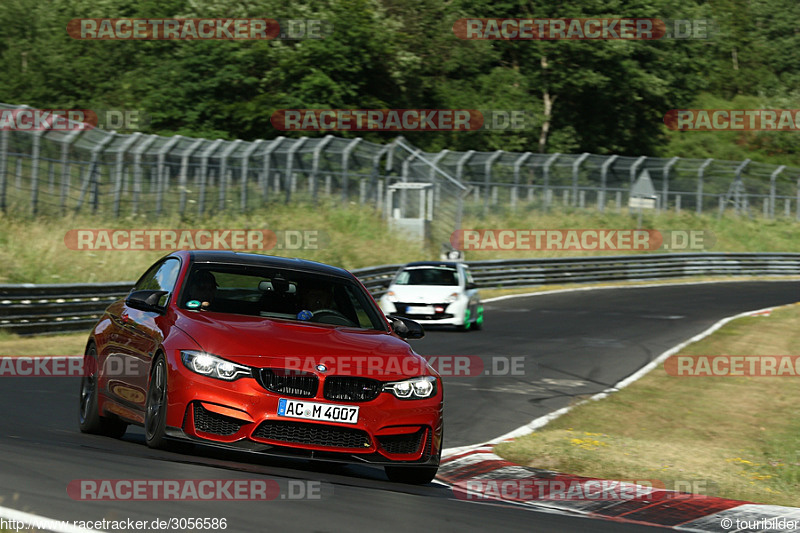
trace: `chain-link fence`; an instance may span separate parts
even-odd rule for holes
[[[800,219],[800,168],[744,161],[561,154],[494,152],[423,152],[399,138],[387,145],[331,136],[248,141],[230,141],[109,132],[100,129],[20,131],[0,127],[0,210],[12,214],[63,214],[69,212],[88,212],[109,216],[181,214],[210,214],[226,211],[246,212],[275,201],[316,200],[324,196],[373,207],[388,217],[426,219],[433,240],[445,243],[465,212],[486,214],[501,209],[550,209],[562,206],[602,210],[626,210],[632,184],[647,169],[657,193],[657,209],[706,213],[732,209],[742,215]],[[0,104],[0,111],[25,107]]]

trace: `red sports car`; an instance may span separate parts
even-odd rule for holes
[[[162,258],[141,277],[127,297],[110,305],[91,333],[87,346],[80,395],[80,430],[121,438],[128,424],[144,425],[147,446],[162,448],[181,440],[300,458],[382,465],[390,481],[425,484],[435,477],[441,455],[443,396],[441,377],[403,339],[422,338],[423,330],[416,322],[400,317],[385,317],[363,285],[347,270],[309,261],[230,252],[179,251]]]

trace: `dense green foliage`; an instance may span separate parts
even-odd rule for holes
[[[525,109],[537,118],[533,128],[518,132],[420,133],[406,135],[415,144],[426,149],[580,152],[752,159],[775,163],[800,163],[795,132],[705,133],[668,131],[661,120],[668,109],[697,107],[800,108],[800,94],[795,89],[800,78],[800,34],[796,30],[800,4],[794,0],[577,0],[566,5],[545,0],[334,0],[290,3],[272,0],[2,0],[0,14],[0,101],[48,108],[139,109],[152,117],[144,132],[250,140],[281,135],[269,122],[274,110],[285,108],[410,108]],[[82,17],[249,17],[325,19],[333,24],[333,34],[321,40],[273,41],[81,41],[70,38],[65,29],[70,19]],[[455,38],[452,24],[461,17],[650,17],[664,19],[714,19],[719,31],[710,39],[639,41],[469,41]],[[553,103],[549,134],[541,141],[546,99]],[[381,143],[395,136],[388,133],[370,133],[365,137]]]

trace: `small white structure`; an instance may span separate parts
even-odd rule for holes
[[[389,227],[400,235],[423,246],[430,236],[430,226],[433,214],[434,193],[433,184],[422,182],[399,182],[388,186],[386,202]],[[417,194],[419,199],[408,197]],[[411,214],[413,207],[417,208]]]
[[[655,209],[658,197],[648,171],[645,169],[640,175],[636,182],[632,185],[629,197],[629,208],[650,209]]]

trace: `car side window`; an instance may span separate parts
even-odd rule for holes
[[[169,258],[162,262],[153,266],[135,285],[134,290],[155,290],[166,291],[171,294],[177,281],[180,268],[180,261],[175,258]],[[160,307],[165,305],[170,294],[162,296],[159,302]]]

